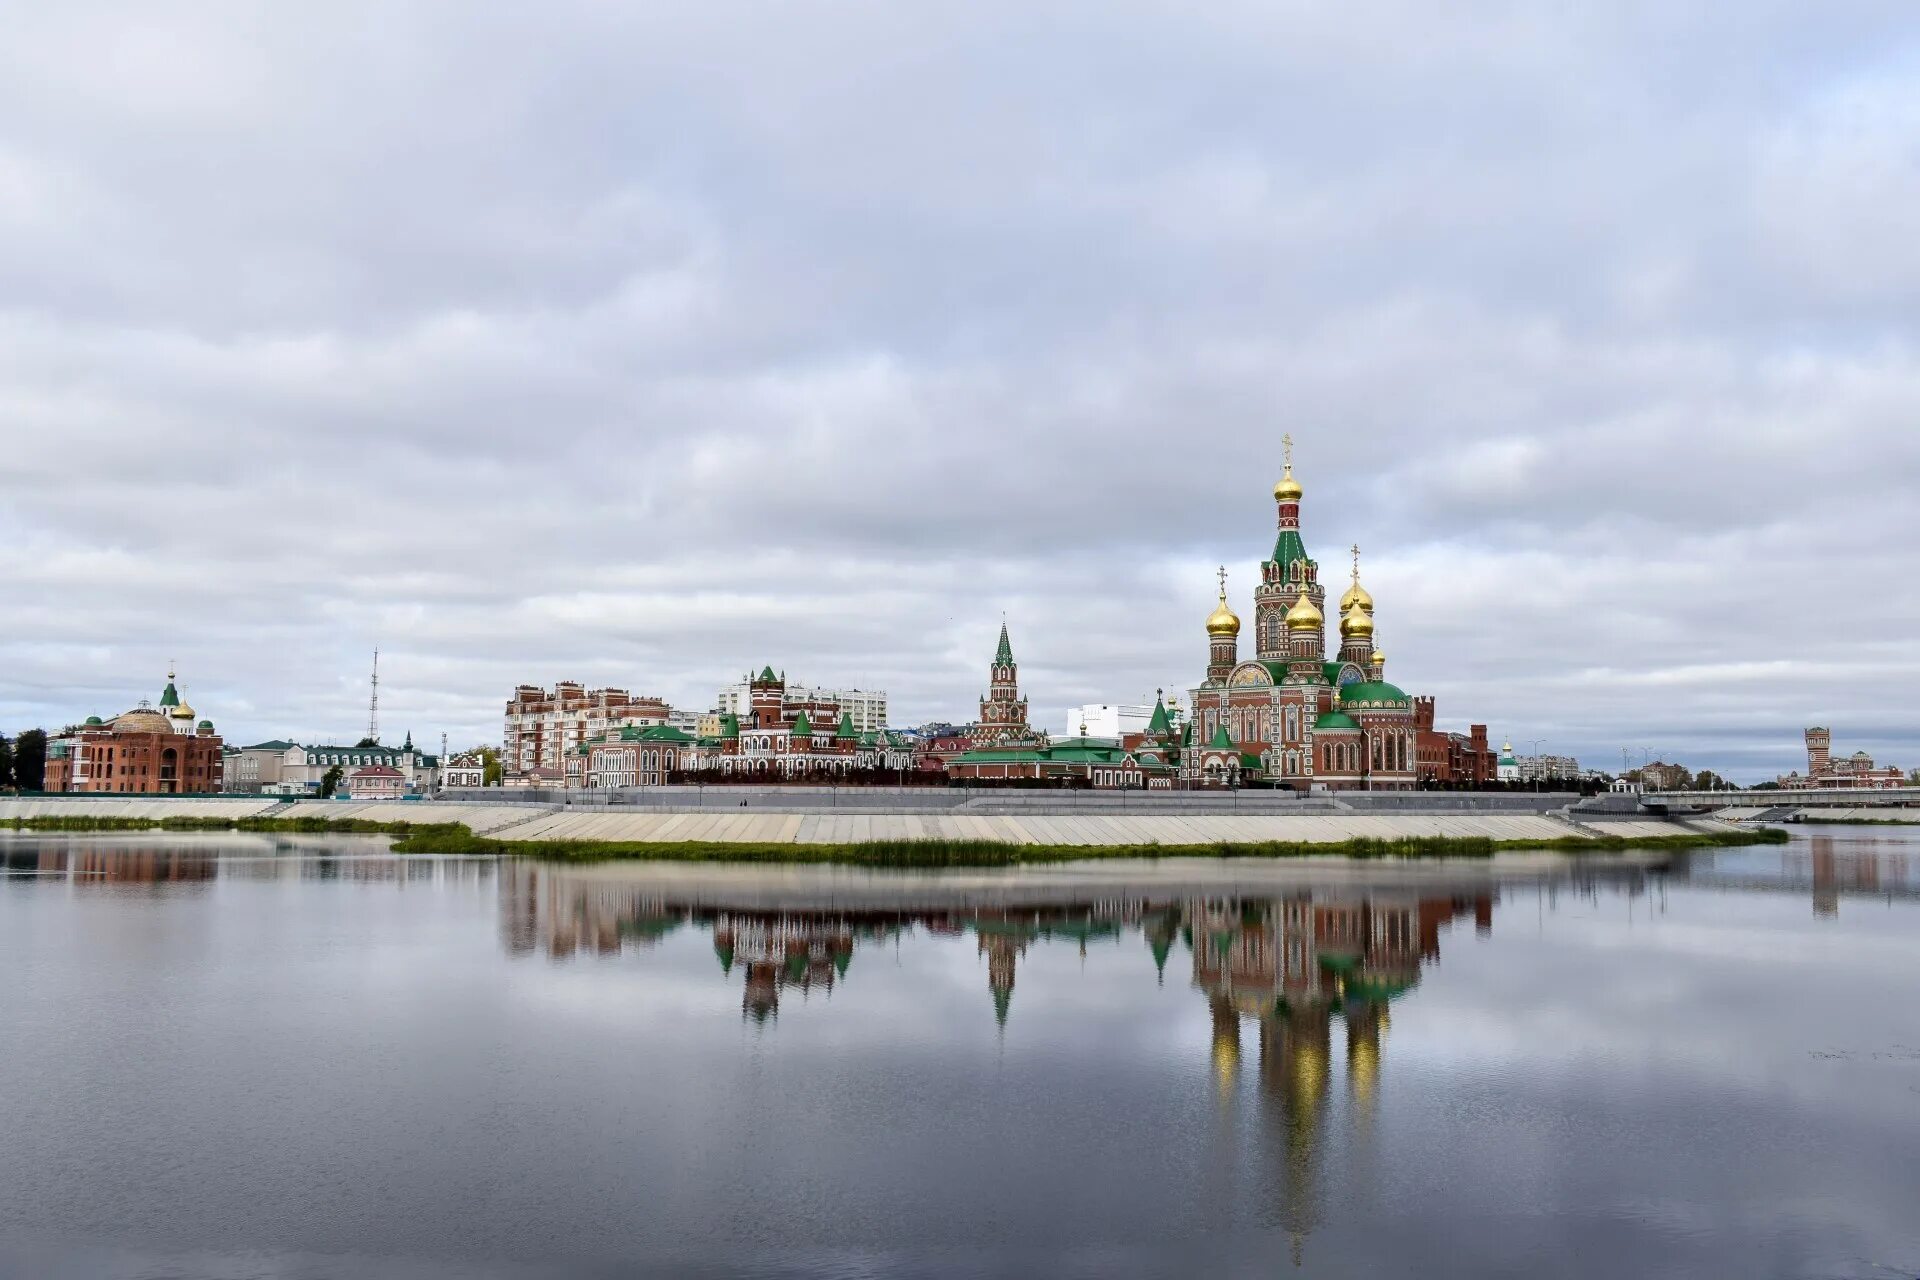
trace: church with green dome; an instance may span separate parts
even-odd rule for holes
[[[1208,660],[1204,679],[1191,691],[1192,740],[1205,745],[1181,753],[1181,785],[1199,787],[1274,784],[1301,789],[1412,789],[1416,780],[1418,742],[1414,700],[1384,677],[1385,657],[1376,646],[1374,600],[1359,581],[1358,548],[1354,549],[1351,582],[1337,603],[1338,646],[1328,652],[1327,591],[1302,536],[1301,512],[1304,489],[1293,473],[1291,438],[1287,436],[1284,474],[1273,490],[1278,514],[1274,550],[1260,563],[1260,580],[1255,587],[1251,655],[1240,655],[1241,620],[1229,605],[1225,569],[1221,569],[1218,604],[1207,620]]]

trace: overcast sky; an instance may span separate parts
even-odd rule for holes
[[[1242,614],[1271,536],[1283,431],[1296,437],[1307,545],[1336,580],[1358,541],[1392,681],[1438,698],[1441,721],[1618,768],[1623,745],[1756,779],[1801,762],[1800,729],[1830,722],[1837,748],[1920,766],[1920,546],[1920,34],[1911,3],[1479,4],[1468,22],[1419,3],[883,3],[343,3],[1,5],[0,122],[0,729],[114,714],[157,692],[174,657],[186,697],[230,739],[351,739],[364,729],[370,652],[380,646],[384,736],[491,742],[516,682],[608,682],[704,709],[720,683],[768,662],[798,680],[888,689],[895,723],[971,718],[1004,609],[1037,722],[1060,729],[1069,705],[1189,688],[1201,675],[1217,563]]]

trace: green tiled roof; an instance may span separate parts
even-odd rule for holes
[[[1351,682],[1340,689],[1340,700],[1342,705],[1372,703],[1384,703],[1407,704],[1411,701],[1408,695],[1396,686],[1383,681],[1363,681]]]
[[[852,738],[856,736],[849,711],[843,709],[842,715],[836,731],[836,737],[845,738]]]
[[[170,679],[159,700],[159,706],[165,708],[178,707],[180,700],[175,685]]]
[[[811,735],[813,731],[810,720],[803,709],[799,714],[792,727],[791,734],[797,736]]]
[[[269,740],[244,749],[247,750],[270,750],[283,751],[291,748],[297,744],[281,740]]]
[[[721,718],[721,738],[726,739],[734,739],[740,737],[740,725],[737,715],[729,713]]]
[[[1007,629],[1004,620],[1000,632],[995,658],[996,665],[1010,665],[1014,661]]]
[[[1214,734],[1207,745],[1209,749],[1231,749],[1233,744],[1223,722],[1216,727]]]
[[[778,681],[770,665],[763,668],[762,672],[757,679],[763,683],[772,683]]]
[[[1166,706],[1162,700],[1157,696],[1154,710],[1146,731],[1149,737],[1161,737],[1171,734],[1171,727]]]
[[[1318,716],[1313,725],[1314,730],[1357,730],[1360,725],[1351,717],[1339,711],[1329,711]]]

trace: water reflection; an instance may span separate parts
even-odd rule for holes
[[[265,839],[243,845],[209,843],[203,838],[175,846],[152,843],[154,837],[144,836],[131,843],[127,837],[40,839],[0,843],[0,871],[9,877],[68,883],[79,888],[93,885],[138,886],[208,885],[218,881],[332,881],[404,884],[482,883],[493,878],[496,862],[490,858],[399,857],[387,851],[384,840],[343,848],[338,837],[311,840]]]
[[[1913,856],[1913,842],[1904,835],[1879,834],[1872,827],[1802,830],[1806,838],[1785,846],[1733,850],[1695,856],[1676,866],[1674,875],[1690,882],[1723,889],[1747,889],[1768,892],[1797,889],[1809,892],[1815,918],[1837,919],[1844,897],[1866,897],[1883,899],[1920,897],[1920,857]]]

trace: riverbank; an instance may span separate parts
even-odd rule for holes
[[[1584,854],[1639,850],[1677,851],[1786,842],[1790,835],[1774,827],[1721,830],[1672,829],[1678,824],[1645,823],[1646,834],[1572,834],[1548,838],[1500,838],[1472,835],[1351,836],[1344,839],[1268,839],[1177,843],[1139,841],[1103,844],[1051,844],[956,838],[873,839],[843,843],[737,840],[667,840],[511,839],[478,834],[462,823],[419,823],[363,819],[220,817],[199,815],[156,818],[64,815],[0,819],[0,828],[38,832],[219,831],[300,834],[378,834],[393,837],[395,852],[452,855],[510,855],[565,862],[641,861],[830,864],[883,867],[988,867],[1107,859],[1340,857],[1349,859],[1486,858],[1505,850]]]

